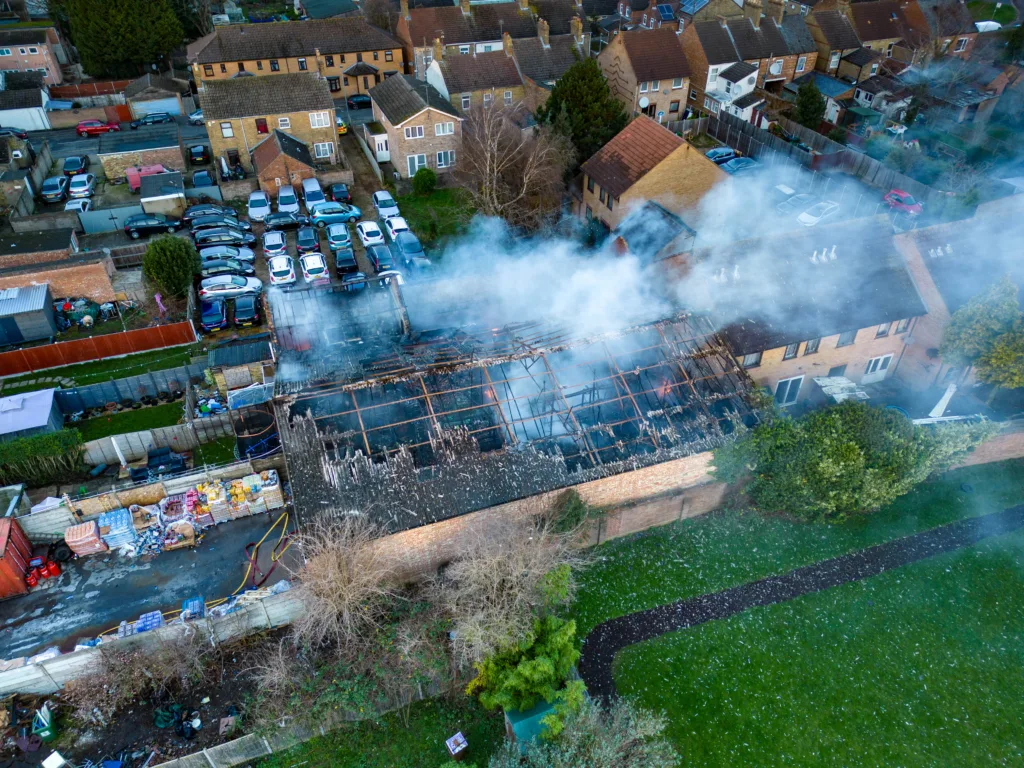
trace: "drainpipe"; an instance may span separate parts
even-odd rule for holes
[[[905,340],[896,363],[892,371],[893,376],[895,376],[901,363],[907,348],[907,344]],[[912,337],[915,328],[919,318],[915,317],[912,321],[905,338]]]

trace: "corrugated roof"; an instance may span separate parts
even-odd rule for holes
[[[53,403],[55,389],[51,388],[32,392],[14,395],[0,399],[0,433],[5,435],[25,430],[38,428],[47,424]]]
[[[48,284],[42,284],[0,289],[0,316],[4,317],[38,310],[47,306],[49,299]]]
[[[258,341],[227,345],[222,347],[215,348],[208,353],[208,367],[228,367],[272,360],[270,342],[263,340]]]

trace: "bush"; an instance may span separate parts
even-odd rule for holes
[[[570,489],[561,498],[552,515],[551,524],[552,529],[555,533],[564,534],[576,532],[588,521],[601,516],[600,511],[586,503],[574,489]]]
[[[847,140],[847,131],[839,126],[829,131],[827,138],[838,143],[845,145]]]
[[[425,167],[418,170],[413,177],[412,182],[412,187],[415,194],[419,196],[426,196],[432,193],[437,185],[437,176],[434,170]]]
[[[185,295],[195,276],[200,270],[200,262],[198,254],[192,243],[184,238],[169,235],[158,238],[150,243],[143,257],[143,275],[166,295],[180,298]]]
[[[82,437],[78,429],[64,429],[56,432],[22,438],[0,443],[0,485],[25,483],[33,488],[53,483],[65,483],[80,477],[83,451]]]

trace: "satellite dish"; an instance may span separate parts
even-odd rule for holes
[[[649,98],[643,95],[639,100],[639,106],[643,109],[648,107],[650,103]]]

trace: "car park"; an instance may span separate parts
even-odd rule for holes
[[[243,231],[251,231],[251,224],[246,221],[239,221],[234,215],[218,214],[212,214],[193,218],[189,225],[192,232],[202,229],[207,229],[219,227],[226,227]]]
[[[211,158],[208,147],[202,143],[197,145],[193,145],[188,148],[188,157],[190,165],[201,165],[209,163]]]
[[[130,128],[134,130],[144,126],[168,123],[173,123],[174,119],[169,113],[163,112],[152,112],[136,120],[130,121]]]
[[[64,211],[73,211],[82,213],[87,212],[92,209],[92,201],[87,198],[70,200],[65,204]]]
[[[82,155],[78,156],[70,156],[64,159],[62,165],[62,173],[66,176],[70,177],[87,172],[90,162],[88,156]]]
[[[331,278],[327,263],[322,253],[318,252],[313,252],[301,256],[300,263],[304,279],[307,283],[318,284],[329,283]]]
[[[347,184],[341,183],[336,183],[328,186],[324,193],[328,200],[336,202],[351,203],[352,199],[351,193]]]
[[[297,231],[296,238],[296,248],[299,255],[319,250],[319,236],[316,230],[311,227],[302,227]]]
[[[717,165],[721,165],[739,156],[735,150],[727,146],[713,148],[704,153],[706,157]]]
[[[815,226],[821,222],[837,215],[840,207],[838,203],[826,200],[817,203],[808,208],[797,217],[797,221],[804,226]]]
[[[287,245],[286,236],[280,231],[271,230],[265,231],[262,237],[262,247],[265,258],[269,259],[275,256],[282,256],[287,254]]]
[[[120,128],[118,123],[95,120],[85,120],[79,122],[76,128],[76,132],[79,137],[93,136],[106,133],[119,132]]]
[[[192,185],[197,188],[215,186],[216,182],[211,171],[203,170],[193,172],[192,179]]]
[[[384,245],[384,237],[382,231],[376,223],[371,221],[362,221],[357,224],[356,229],[357,235],[365,249],[372,245]]]
[[[273,213],[266,216],[263,221],[265,230],[272,230],[283,231],[295,229],[309,225],[309,218],[303,214],[297,213]]]
[[[325,202],[326,198],[322,190],[318,181],[314,178],[307,178],[302,181],[302,189],[303,201],[308,212],[312,207],[318,203]]]
[[[257,278],[232,275],[220,275],[204,279],[200,282],[199,297],[204,298],[229,298],[246,294],[259,294],[263,288],[262,282]]]
[[[263,221],[267,215],[271,213],[271,208],[270,201],[265,192],[257,190],[249,194],[247,205],[247,212],[250,219],[257,222]]]
[[[385,219],[394,216],[399,216],[400,212],[397,204],[388,192],[384,191],[377,191],[372,195],[373,204],[376,210],[379,219]]]
[[[917,215],[923,212],[923,204],[915,199],[911,194],[899,189],[892,189],[883,197],[883,201],[888,204],[891,209],[914,215]]]
[[[206,332],[214,332],[228,327],[228,320],[227,303],[225,299],[221,298],[213,298],[200,301],[200,322],[202,330]]]
[[[279,190],[277,200],[277,208],[278,212],[287,213],[298,213],[300,209],[299,202],[294,189],[291,185],[283,185]]]
[[[290,256],[282,255],[269,259],[268,264],[271,285],[278,286],[292,284],[296,282],[296,275],[294,267],[294,261]]]
[[[406,263],[425,258],[425,253],[419,239],[410,231],[404,231],[397,234],[392,244],[391,248],[394,255]]]
[[[226,246],[212,246],[201,249],[199,253],[201,261],[224,259],[236,260],[252,264],[255,260],[255,252],[248,247]]]
[[[436,270],[433,263],[428,258],[416,258],[407,262],[405,267],[406,273],[410,279],[418,280],[419,279],[427,279],[436,276]]]
[[[71,178],[68,188],[68,193],[71,198],[82,198],[91,197],[95,190],[96,178],[95,174],[77,174]]]
[[[384,220],[383,227],[389,240],[393,243],[397,234],[403,232],[409,232],[410,229],[405,219],[400,216],[394,216]]]
[[[339,223],[344,223],[357,220],[361,217],[361,212],[358,207],[343,203],[326,201],[313,205],[310,211],[310,223],[319,228],[325,228],[328,224]]]
[[[201,229],[192,233],[196,248],[203,248],[207,246],[219,245],[248,246],[256,242],[256,237],[250,232],[244,232],[238,229],[226,227],[220,227],[209,229]]]
[[[201,109],[197,109],[188,114],[188,121],[190,125],[200,126],[204,124],[204,120],[203,113]]]
[[[184,225],[190,225],[191,221],[196,218],[213,215],[222,215],[231,216],[237,218],[237,215],[234,209],[229,207],[215,204],[204,204],[191,205],[184,211],[181,220]]]
[[[69,181],[70,180],[64,175],[46,178],[41,186],[40,197],[44,202],[62,202],[67,198]]]
[[[134,215],[126,219],[124,223],[124,230],[129,237],[136,239],[144,235],[160,233],[172,233],[179,229],[181,224],[179,220],[170,218],[162,214],[148,214],[144,213]]]
[[[781,215],[788,215],[801,212],[816,202],[818,202],[818,198],[811,194],[801,193],[793,196],[783,202],[776,205],[776,212]]]
[[[754,159],[747,157],[736,157],[724,163],[720,167],[725,171],[733,175],[752,172],[758,168],[760,164]]]
[[[240,295],[234,299],[234,325],[237,327],[247,327],[261,324],[261,300],[259,295],[252,294]]]
[[[205,278],[223,274],[228,274],[244,276],[251,276],[255,275],[255,269],[252,264],[248,264],[244,262],[224,259],[226,260],[210,260],[201,262],[201,277]]]
[[[387,246],[383,244],[373,245],[367,248],[367,256],[374,268],[378,273],[394,269],[394,264],[391,251]]]
[[[347,107],[352,110],[365,109],[370,109],[372,106],[372,102],[369,96],[362,94],[356,94],[347,98]]]

